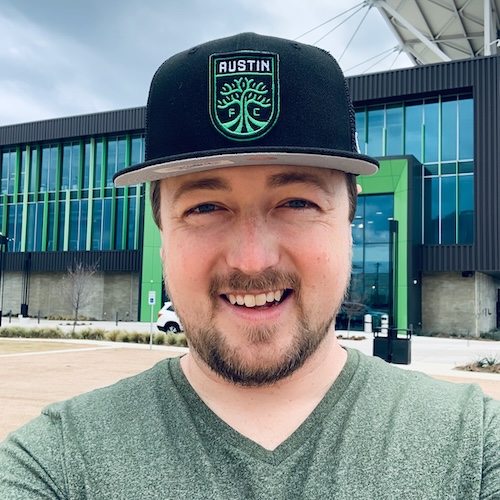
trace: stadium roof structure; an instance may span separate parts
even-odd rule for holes
[[[366,4],[377,8],[389,26],[399,43],[401,48],[415,65],[421,65],[492,55],[500,53],[500,0],[365,0]]]

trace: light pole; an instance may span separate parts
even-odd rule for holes
[[[0,327],[2,324],[3,296],[4,288],[3,265],[3,255],[5,246],[8,242],[8,238],[0,232],[0,296],[1,294],[0,303]]]

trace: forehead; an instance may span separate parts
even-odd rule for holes
[[[219,190],[229,192],[241,190],[247,194],[253,190],[258,194],[288,186],[299,185],[306,185],[323,191],[328,194],[335,194],[342,186],[346,186],[346,173],[330,169],[302,166],[285,166],[275,165],[273,166],[246,166],[223,168],[166,178],[161,181],[162,191],[171,201],[175,201],[184,195],[198,191],[215,191]]]

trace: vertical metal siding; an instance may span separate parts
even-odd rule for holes
[[[116,134],[121,132],[138,131],[143,131],[145,124],[145,107],[124,110],[62,118],[0,127],[0,146],[7,146],[28,143],[60,140],[105,134]]]
[[[64,272],[75,262],[87,265],[92,265],[97,264],[99,271],[132,272],[139,272],[142,264],[142,252],[138,250],[126,250],[122,251],[69,251],[65,252],[61,251],[53,252],[14,252],[4,253],[4,271],[18,272],[23,270],[26,259],[30,259],[30,267],[31,271],[53,272],[58,271]]]

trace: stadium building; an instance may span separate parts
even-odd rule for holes
[[[500,326],[500,64],[493,38],[497,37],[498,16],[496,6],[486,0],[493,15],[488,21],[495,29],[480,43],[472,36],[458,36],[456,44],[448,37],[426,34],[422,26],[411,29],[401,21],[408,17],[418,21],[416,13],[400,11],[389,2],[371,2],[382,9],[397,38],[418,64],[413,68],[348,77],[356,114],[360,150],[379,159],[382,167],[374,177],[359,177],[362,189],[353,226],[354,250],[350,300],[367,304],[371,309],[389,314],[393,326],[427,331],[478,335]],[[71,317],[72,311],[67,291],[68,270],[80,265],[95,272],[87,283],[81,314],[87,318],[149,321],[151,317],[150,292],[155,292],[157,298],[153,310],[157,313],[164,297],[159,249],[160,235],[152,220],[147,185],[119,188],[113,186],[112,177],[120,169],[143,160],[145,107],[0,127],[0,229],[1,269],[0,308],[4,316],[8,313],[48,317]],[[465,56],[459,42],[467,44],[471,53]],[[408,2],[404,5],[418,6],[419,2]]]

